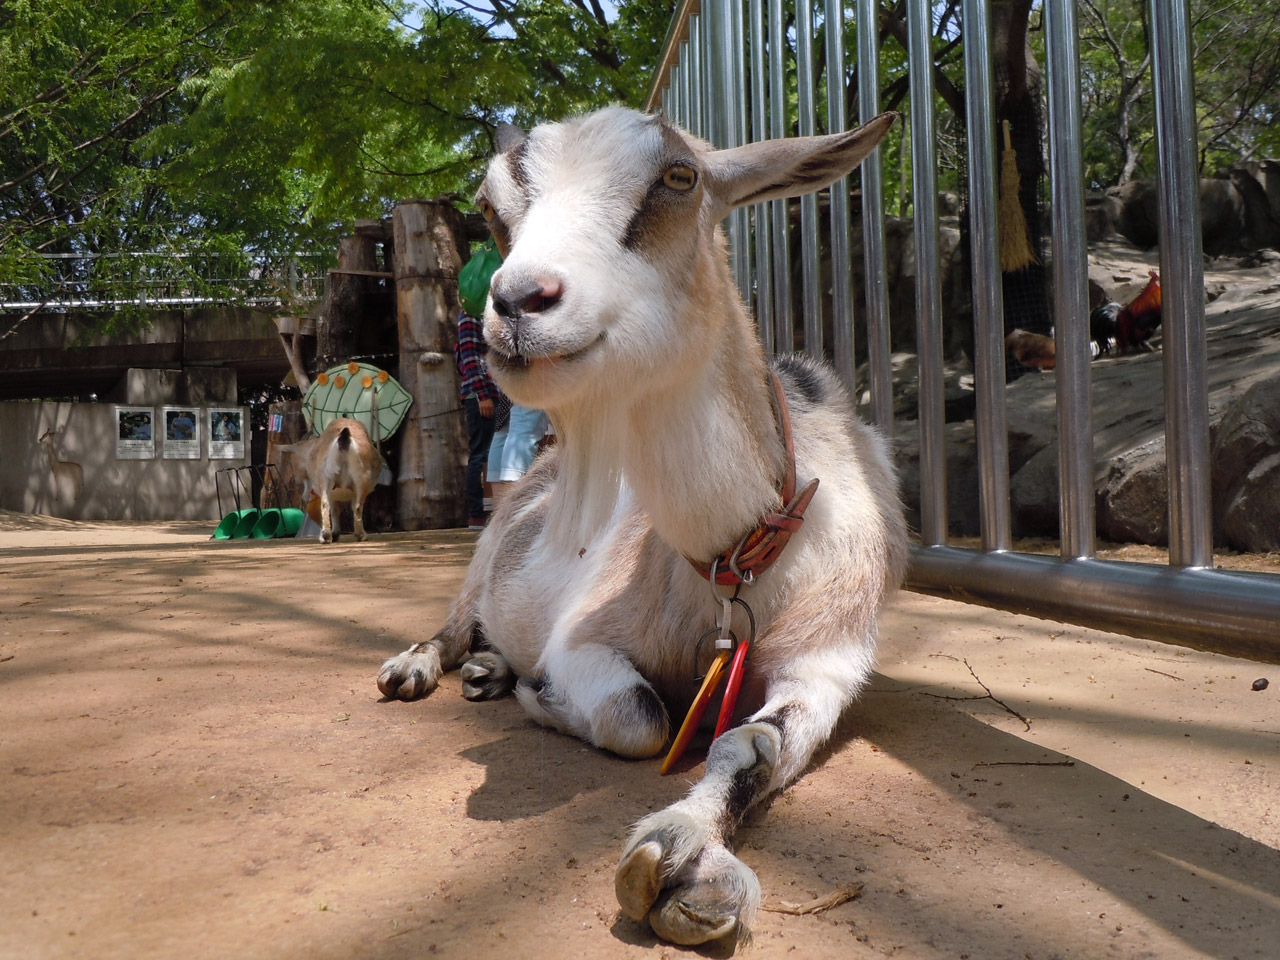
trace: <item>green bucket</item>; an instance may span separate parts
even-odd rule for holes
[[[270,508],[260,512],[258,519],[250,534],[253,539],[264,539],[295,536],[302,525],[305,514],[300,508]]]
[[[257,517],[259,511],[253,508],[247,508],[228,513],[218,525],[213,535],[215,540],[225,540],[248,536]],[[246,518],[249,518],[249,528],[242,533],[237,532]]]
[[[249,538],[259,518],[260,511],[255,508],[249,508],[239,512],[240,514],[239,520],[231,534],[231,539],[245,539]]]

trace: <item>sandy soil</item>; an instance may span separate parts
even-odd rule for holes
[[[461,699],[456,673],[430,698],[413,704],[381,702],[373,680],[381,660],[432,631],[460,580],[474,537],[464,532],[385,535],[325,548],[309,541],[210,543],[208,524],[79,524],[0,513],[0,956],[19,958],[596,958],[726,956],[723,946],[690,952],[657,943],[646,928],[619,915],[612,895],[612,873],[627,824],[682,794],[701,768],[659,779],[656,762],[625,762],[531,725],[512,700],[475,706]],[[769,903],[810,901],[852,881],[865,884],[860,898],[811,916],[764,912],[742,957],[1077,958],[1276,958],[1280,948],[1280,669],[904,593],[885,622],[881,672],[813,770],[777,801],[753,814],[739,836],[739,854],[759,872]],[[1252,692],[1254,678],[1271,676],[1268,690]]]

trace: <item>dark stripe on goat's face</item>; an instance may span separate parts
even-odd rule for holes
[[[690,222],[689,214],[699,208],[702,200],[701,174],[693,160],[681,158],[670,161],[650,186],[636,211],[630,219],[620,239],[623,248],[632,251],[650,251],[665,238],[684,234],[692,241],[696,231],[696,224]],[[676,190],[666,185],[663,174],[674,165],[687,166],[694,170],[698,180],[692,188],[684,191]]]

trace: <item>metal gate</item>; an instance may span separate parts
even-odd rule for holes
[[[949,547],[943,443],[943,364],[931,17],[930,0],[907,0],[919,383],[921,530],[906,584],[913,590],[1264,660],[1280,661],[1280,576],[1213,570],[1203,276],[1192,69],[1187,0],[1150,0],[1159,179],[1166,447],[1168,459],[1169,563],[1160,565],[1100,560],[1095,556],[1089,312],[1081,143],[1078,35],[1074,0],[1044,2],[1052,259],[1052,309],[1056,333],[1061,556],[1013,553],[1005,405],[1004,320],[996,223],[997,162],[989,0],[962,0],[966,112],[981,549]],[[662,111],[720,148],[787,135],[793,119],[801,135],[846,130],[844,30],[826,29],[822,61],[840,82],[825,85],[814,46],[814,23],[844,23],[847,6],[856,6],[858,105],[863,122],[880,112],[877,0],[684,0],[673,19],[647,108]],[[734,275],[770,354],[795,341],[788,200],[736,210],[727,221]],[[864,162],[861,177],[866,301],[864,307],[872,418],[888,435],[893,433],[882,172],[878,153]],[[854,324],[849,189],[843,180],[829,191],[833,361],[852,386]],[[800,198],[800,309],[805,351],[823,354],[818,197]],[[827,129],[818,132],[816,99],[825,88]],[[797,113],[790,111],[787,79],[794,70]]]

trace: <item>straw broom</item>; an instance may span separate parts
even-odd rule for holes
[[[1039,261],[1028,241],[1026,220],[1019,200],[1020,178],[1016,165],[1017,157],[1011,145],[1009,120],[1003,122],[1004,147],[1003,151],[998,206],[998,231],[1002,271],[1007,273],[1021,270]]]

